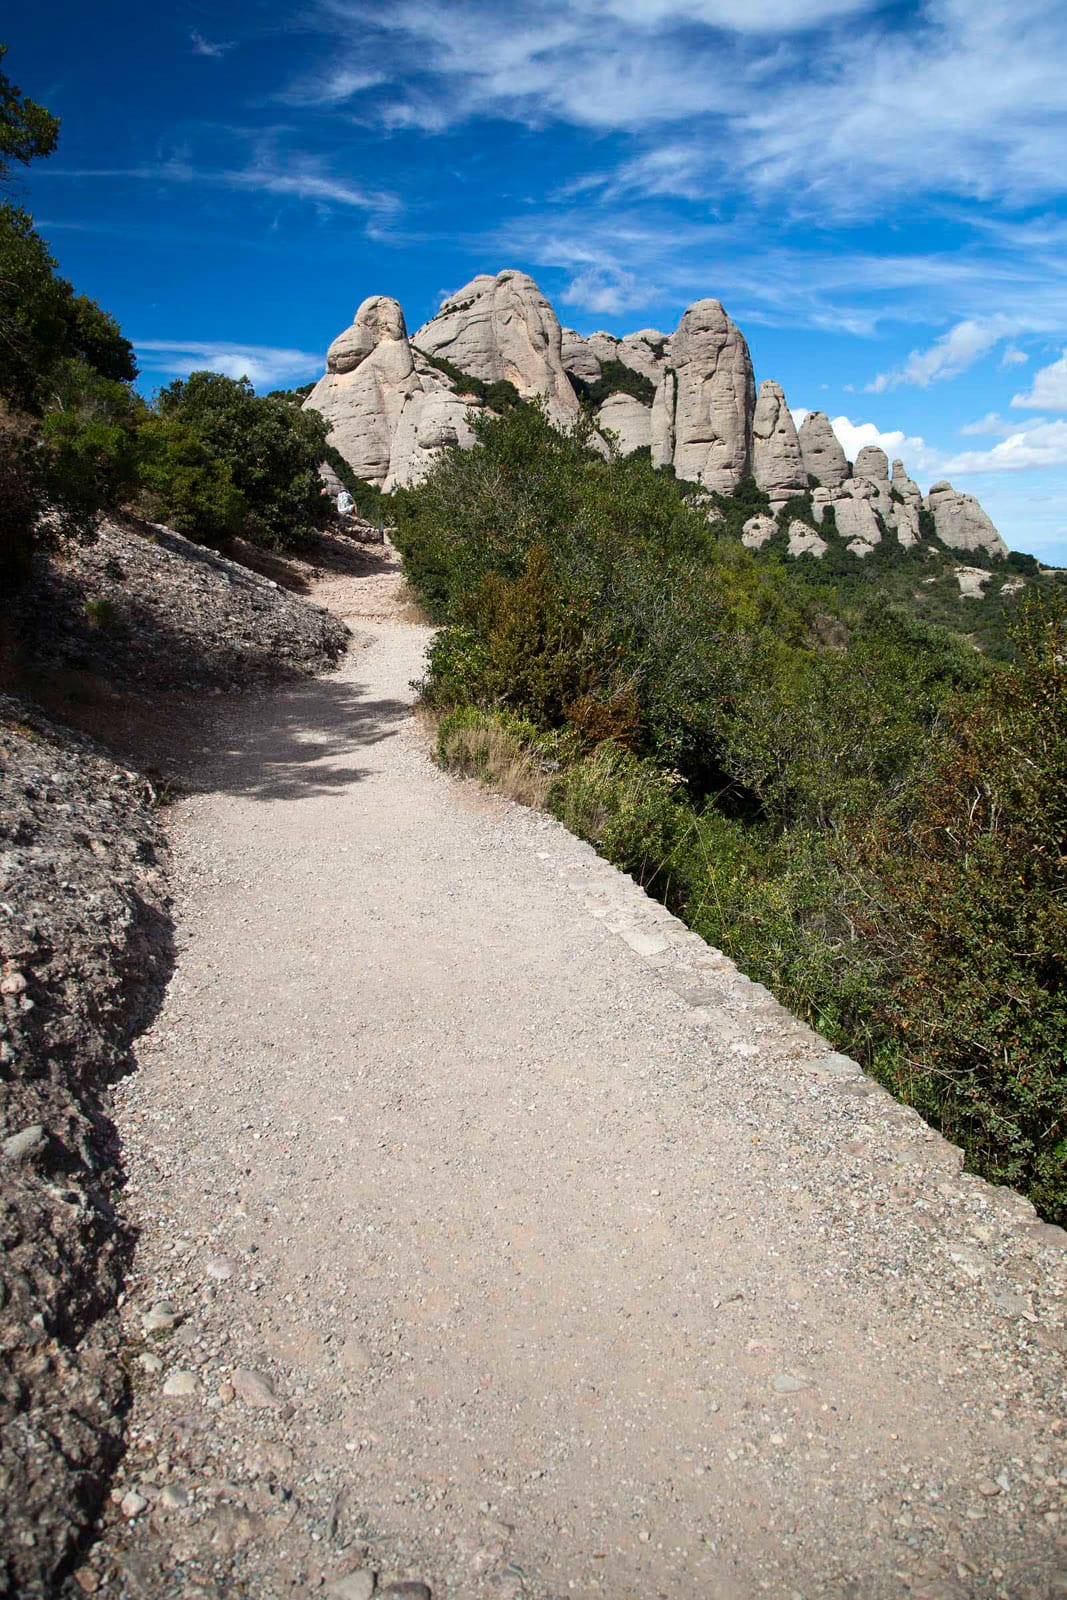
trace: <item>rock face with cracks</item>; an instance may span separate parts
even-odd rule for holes
[[[771,380],[765,380],[759,387],[753,421],[753,474],[759,487],[767,491],[773,503],[783,501],[807,489],[807,476],[795,426],[780,385]]]

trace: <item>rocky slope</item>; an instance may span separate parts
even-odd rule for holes
[[[0,1594],[26,1596],[50,1593],[65,1563],[87,1535],[121,1446],[127,1381],[115,1353],[117,1327],[113,1315],[132,1238],[114,1210],[119,1173],[117,1144],[102,1093],[123,1064],[130,1037],[152,1012],[170,968],[170,934],[165,883],[166,852],[151,789],[145,781],[10,697],[0,697],[0,856],[4,894],[0,909],[0,1068],[4,1081],[0,1120],[0,1476],[6,1535],[0,1560]]]
[[[939,482],[925,498],[898,461],[891,476],[884,451],[868,447],[851,466],[824,413],[809,413],[797,430],[780,385],[765,379],[756,390],[751,357],[743,334],[716,299],[700,300],[686,310],[672,335],[648,328],[624,337],[564,329],[533,279],[518,271],[477,276],[442,306],[441,311],[409,339],[399,302],[380,296],[363,301],[352,324],[329,347],[326,372],[305,403],[333,421],[333,441],[358,474],[388,491],[420,481],[441,446],[470,443],[469,408],[486,404],[485,385],[509,382],[522,398],[542,397],[553,419],[563,426],[578,411],[580,394],[593,405],[599,428],[613,435],[622,454],[647,447],[656,466],[671,466],[680,479],[729,496],[750,475],[767,495],[773,512],[812,493],[811,507],[799,506],[789,552],[822,557],[835,541],[861,559],[887,538],[907,549],[923,544],[1000,560],[1009,553],[990,519],[975,499]],[[757,548],[771,537],[766,518],[746,530],[746,543]]]
[[[127,1066],[129,1044],[153,1014],[172,965],[166,849],[156,793],[145,777],[30,704],[35,695],[123,749],[147,741],[153,752],[203,737],[204,697],[280,677],[299,678],[335,663],[350,635],[341,621],[262,576],[158,526],[112,523],[89,545],[39,555],[31,582],[0,606],[3,678],[21,692],[0,697],[0,1292],[0,1596],[54,1595],[91,1531],[121,1448],[128,1389],[116,1317],[133,1240],[118,1203],[123,1171],[106,1090]]]

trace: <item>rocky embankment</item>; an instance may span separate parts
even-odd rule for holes
[[[0,696],[0,1350],[0,1502],[5,1535],[0,1562],[0,1594],[30,1596],[54,1593],[89,1537],[122,1443],[129,1383],[120,1358],[117,1313],[132,1240],[119,1201],[124,1173],[105,1091],[127,1066],[129,1044],[152,1016],[172,967],[166,848],[157,795],[145,777],[39,711],[27,697],[34,692],[107,736],[110,717],[128,746],[128,703],[137,701],[142,726],[167,722],[184,705],[187,725],[203,710],[203,697],[281,676],[302,677],[332,665],[344,651],[349,632],[339,620],[264,578],[161,527],[111,523],[93,544],[40,557],[32,582],[2,609],[8,683],[21,694]]]
[[[0,954],[2,958],[0,1044],[4,1090],[0,1113],[0,1472],[6,1534],[0,1576],[5,1595],[45,1594],[88,1531],[121,1446],[126,1377],[115,1358],[115,1310],[131,1239],[116,1210],[120,1158],[103,1094],[108,1083],[123,1068],[129,1041],[152,1013],[171,967],[165,843],[148,782],[14,700],[0,698]]]

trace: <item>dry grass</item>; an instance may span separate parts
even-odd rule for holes
[[[533,809],[544,809],[553,780],[505,730],[491,723],[483,727],[458,729],[447,736],[442,753],[450,770],[476,777],[514,801]]]

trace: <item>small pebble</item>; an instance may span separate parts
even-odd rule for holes
[[[163,1395],[169,1397],[185,1398],[196,1394],[197,1380],[194,1373],[178,1369],[171,1372],[166,1379],[163,1386]]]

